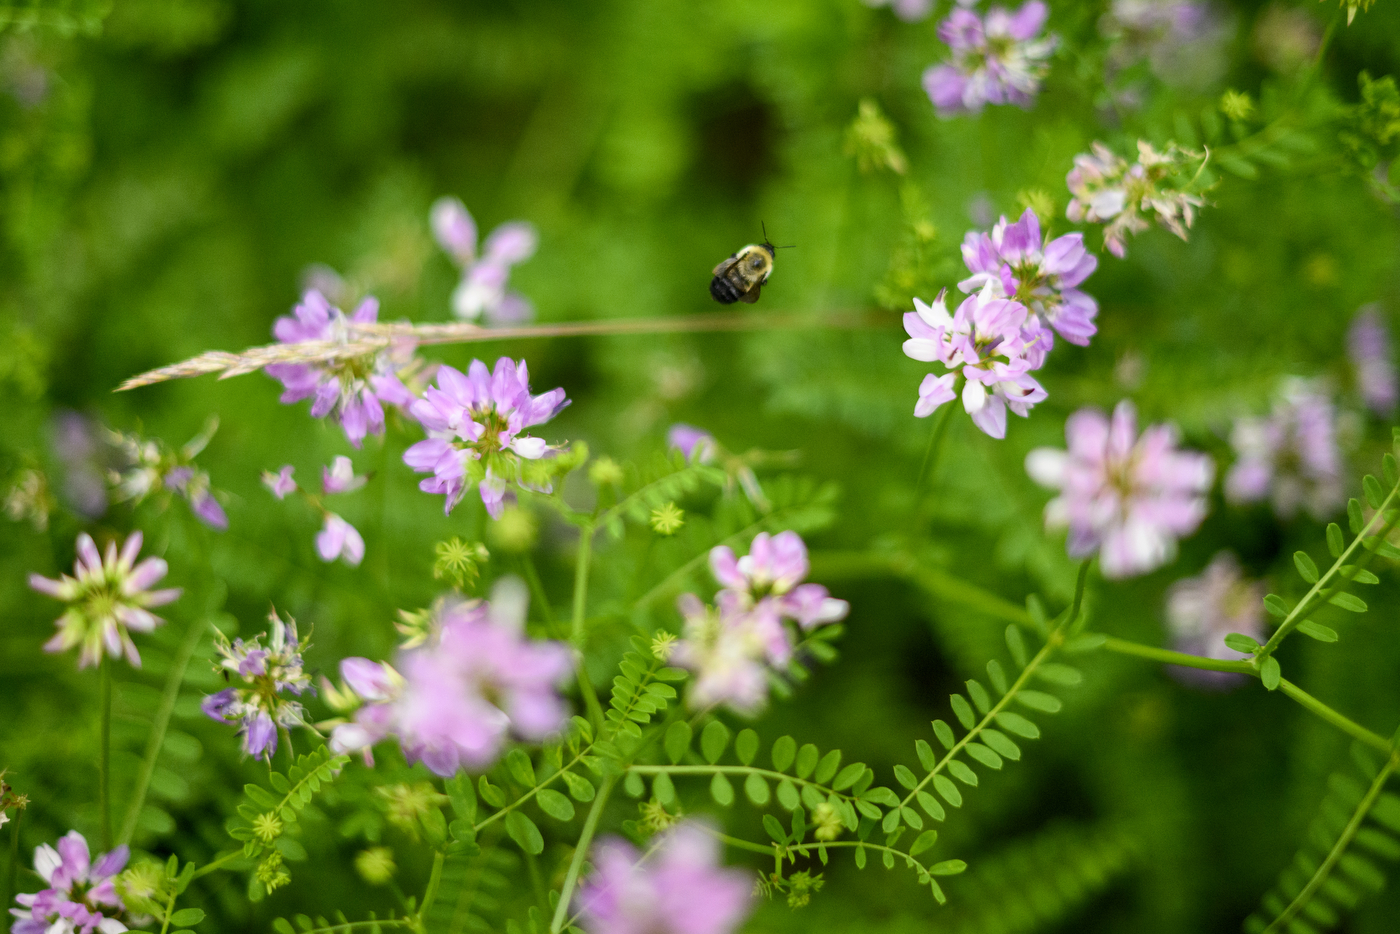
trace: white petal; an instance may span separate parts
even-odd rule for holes
[[[1026,471],[1032,480],[1042,486],[1058,490],[1063,487],[1069,459],[1067,451],[1046,447],[1031,450],[1027,455],[1025,461]]]

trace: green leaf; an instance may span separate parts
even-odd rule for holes
[[[785,772],[793,762],[797,746],[795,740],[790,736],[782,736],[774,743],[771,753],[772,763],[775,770],[781,772]]]
[[[623,786],[625,793],[631,797],[638,798],[642,796],[645,792],[645,785],[640,773],[629,771],[624,781]]]
[[[749,774],[746,779],[744,785],[745,794],[753,804],[760,807],[766,805],[769,801],[771,796],[769,786],[761,775],[755,772]]]
[[[663,772],[657,774],[652,782],[652,793],[660,804],[668,806],[674,802],[676,795],[673,780],[668,773]]]
[[[1256,639],[1246,634],[1232,632],[1224,637],[1225,645],[1235,651],[1247,654],[1253,654],[1260,646]]]
[[[1097,650],[1107,642],[1107,635],[1103,633],[1087,632],[1073,636],[1064,643],[1064,652],[1072,654],[1079,654]]]
[[[545,788],[536,793],[536,799],[542,811],[554,818],[561,821],[571,821],[575,815],[575,810],[572,802],[563,794],[553,789]]]
[[[1260,666],[1261,681],[1266,688],[1271,691],[1278,689],[1281,675],[1279,663],[1275,657],[1271,655],[1264,659]]]
[[[477,810],[477,797],[470,777],[464,773],[459,773],[445,782],[445,788],[454,812],[458,817],[470,823],[475,821]]]
[[[730,732],[723,722],[717,720],[713,720],[702,730],[701,743],[702,754],[708,763],[715,764],[721,757],[729,741]]]
[[[784,779],[778,783],[776,794],[778,801],[783,808],[790,811],[799,806],[800,802],[800,796],[795,786],[790,779]]]
[[[1300,550],[1294,553],[1294,563],[1300,575],[1307,583],[1312,584],[1317,582],[1319,578],[1318,570],[1312,559],[1304,552]]]
[[[820,784],[825,784],[831,780],[838,770],[842,755],[841,750],[831,750],[821,758],[813,775],[813,780]]]
[[[1360,598],[1352,594],[1344,592],[1339,592],[1329,597],[1328,603],[1348,611],[1358,613],[1366,612],[1368,608],[1366,603]]]
[[[562,773],[564,783],[568,786],[570,795],[576,800],[582,802],[590,802],[595,795],[595,789],[591,782],[582,776],[568,771]]]
[[[1316,640],[1329,643],[1338,641],[1338,634],[1329,627],[1321,625],[1311,620],[1306,620],[1298,625],[1297,630],[1302,633]]]
[[[968,766],[960,760],[952,759],[948,762],[947,769],[951,775],[966,784],[974,787],[978,785],[979,781],[975,772]]]
[[[169,924],[179,927],[187,927],[198,924],[205,918],[205,912],[197,908],[186,908],[174,912],[169,919]]]
[[[746,728],[739,733],[735,743],[735,751],[740,763],[747,766],[752,763],[757,753],[760,743],[758,734],[754,730]]]
[[[788,836],[781,823],[771,814],[763,814],[763,826],[771,838],[779,844],[784,844],[788,841]]]
[[[1390,453],[1383,454],[1383,473],[1387,486],[1394,488],[1400,481],[1400,470],[1397,470],[1397,465],[1396,458]]]
[[[1018,762],[1022,755],[1019,747],[1008,737],[996,730],[988,728],[983,730],[980,735],[982,742],[1003,757]]]
[[[922,818],[914,809],[907,807],[900,807],[899,813],[904,823],[916,830],[923,830],[923,825]]]
[[[1023,690],[1017,694],[1015,699],[1020,703],[1029,708],[1048,713],[1056,713],[1060,711],[1063,705],[1060,699],[1050,694],[1031,690]]]
[[[1350,532],[1355,535],[1360,535],[1364,527],[1364,515],[1359,501],[1352,497],[1348,502],[1347,508]]]
[[[1269,594],[1264,599],[1264,605],[1266,610],[1272,615],[1276,617],[1282,618],[1287,616],[1291,608],[1281,597],[1275,594]]]
[[[940,720],[931,721],[933,730],[937,738],[946,749],[952,749],[955,744],[955,736],[951,728],[945,721]]]
[[[500,788],[491,784],[487,779],[485,775],[481,775],[478,783],[481,799],[494,807],[503,807],[505,803],[504,796]]]
[[[970,757],[990,768],[1000,770],[1003,766],[1003,759],[991,749],[979,743],[968,743],[964,749]]]
[[[929,744],[925,741],[921,739],[916,741],[916,753],[921,763],[926,771],[932,771],[936,766],[937,760]]]
[[[516,844],[529,855],[539,855],[543,850],[544,844],[542,836],[537,826],[518,809],[507,814],[505,821],[507,833]]]
[[[279,799],[262,787],[255,784],[248,784],[244,786],[244,794],[257,805],[266,810],[277,807],[280,803]]]
[[[886,834],[893,832],[899,825],[901,816],[900,809],[894,809],[885,814],[882,821],[882,829]]]
[[[1029,739],[1037,739],[1040,735],[1039,729],[1033,722],[1018,714],[1011,712],[1001,712],[995,719],[999,726],[1011,733]]]
[[[711,780],[710,793],[715,802],[726,808],[734,803],[734,791],[731,783],[723,773],[716,773]]]
[[[1361,584],[1371,585],[1379,583],[1379,577],[1367,569],[1352,565],[1341,568],[1341,576],[1346,580]]]
[[[866,800],[892,807],[900,805],[900,798],[888,787],[880,786],[868,790],[863,796]]]
[[[970,730],[975,726],[976,720],[973,712],[966,699],[959,694],[952,694],[950,698],[951,707],[955,715],[964,728]]]
[[[953,875],[962,873],[966,870],[967,864],[961,860],[954,859],[942,861],[933,865],[928,868],[928,872],[933,875]]]
[[[898,782],[907,789],[912,790],[917,787],[918,781],[912,771],[902,764],[898,764],[894,766],[894,773]]]
[[[1009,624],[1005,633],[1005,639],[1012,658],[1018,668],[1024,668],[1028,658],[1024,640],[1019,627],[1014,624]],[[1045,628],[1042,622],[1041,629]],[[1028,597],[1028,607],[1030,602]]]
[[[936,843],[938,835],[937,830],[926,830],[917,837],[911,846],[909,852],[910,856],[916,856],[932,847]]]
[[[962,804],[962,796],[960,791],[950,779],[940,774],[932,776],[932,783],[939,796],[953,806],[959,808]]]
[[[851,763],[844,767],[837,775],[832,784],[832,788],[837,791],[842,791],[853,785],[863,773],[865,768],[864,763]]]
[[[536,784],[535,774],[529,756],[520,747],[511,750],[506,757],[507,768],[513,778],[528,789]]]
[[[1006,692],[1008,684],[1004,670],[997,660],[993,659],[988,661],[987,666],[988,677],[994,690],[999,694],[1004,695]]]
[[[1329,552],[1333,558],[1340,557],[1344,550],[1345,545],[1343,534],[1340,527],[1334,522],[1328,524],[1326,531],[1326,539]]]
[[[797,777],[805,779],[811,774],[817,763],[819,756],[819,750],[815,745],[809,743],[802,746],[797,755],[795,769]]]
[[[854,861],[858,869],[864,869],[867,862],[867,854],[864,846],[858,846],[854,855]]]
[[[676,720],[667,729],[664,739],[664,748],[668,758],[672,764],[678,764],[683,758],[688,750],[692,737],[692,730],[689,724],[683,720]]]
[[[926,791],[921,791],[917,793],[916,797],[920,805],[931,818],[938,821],[943,821],[946,816],[946,812],[940,803],[931,794]]]
[[[1367,474],[1363,479],[1363,490],[1366,500],[1372,509],[1380,509],[1384,498],[1384,493],[1379,482],[1373,475]]]
[[[991,709],[991,703],[990,698],[985,689],[977,680],[971,679],[966,682],[969,696],[971,697],[978,711],[984,715]]]
[[[1080,685],[1084,679],[1081,670],[1059,663],[1044,663],[1035,672],[1041,679],[1060,686],[1073,687]]]

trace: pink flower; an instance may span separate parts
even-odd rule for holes
[[[1073,222],[1104,223],[1104,245],[1114,255],[1122,259],[1126,254],[1126,236],[1148,230],[1151,217],[1183,240],[1187,240],[1187,231],[1193,224],[1196,209],[1205,204],[1204,199],[1168,183],[1192,155],[1171,146],[1163,153],[1158,153],[1149,143],[1139,140],[1139,161],[1131,165],[1099,142],[1092,143],[1091,153],[1075,155],[1073,169],[1067,174],[1066,183],[1072,196],[1065,214]]]
[[[1206,494],[1214,477],[1213,463],[1206,455],[1176,450],[1178,435],[1173,425],[1152,425],[1138,438],[1135,408],[1125,400],[1116,406],[1111,420],[1098,410],[1087,408],[1074,413],[1065,424],[1069,451],[1041,448],[1031,451],[1025,460],[1028,473],[1037,483],[1061,491],[1046,507],[1047,528],[1068,527],[1068,550],[1072,557],[1084,557],[1098,550],[1104,577],[1121,578],[1146,573],[1174,559],[1177,539],[1195,531],[1207,512]]]
[[[916,22],[925,19],[932,11],[934,4],[933,0],[864,0],[867,6],[875,8],[883,6],[889,6],[897,17],[906,22]]]
[[[1362,309],[1352,323],[1347,339],[1349,356],[1354,368],[1357,388],[1365,404],[1379,416],[1387,417],[1394,413],[1400,397],[1389,329],[1375,304]]]
[[[350,457],[338,456],[333,461],[332,466],[323,469],[323,491],[327,494],[337,494],[351,492],[365,485],[367,477],[355,475]]]
[[[737,558],[728,546],[717,546],[710,551],[710,563],[713,575],[725,587],[716,598],[721,601],[729,600],[742,609],[766,606],[776,617],[794,619],[803,630],[844,619],[849,611],[849,603],[830,597],[825,587],[815,584],[803,584],[809,569],[806,545],[796,532],[785,531],[771,537],[766,533],[760,533],[753,539],[748,556]]]
[[[310,414],[317,418],[332,415],[339,421],[348,439],[357,449],[367,434],[384,432],[384,404],[406,407],[415,399],[397,374],[412,354],[411,343],[397,347],[311,363],[282,363],[266,366],[266,372],[284,384],[282,403],[293,403],[310,398],[314,400]],[[281,343],[321,342],[342,345],[354,342],[353,324],[372,324],[377,321],[378,301],[372,297],[365,299],[350,317],[331,305],[319,291],[308,290],[290,316],[279,317],[272,331]]]
[[[262,478],[263,484],[280,500],[297,489],[297,484],[293,477],[294,469],[293,465],[284,465],[275,475],[269,471],[263,471]]]
[[[140,667],[140,658],[129,631],[150,632],[165,621],[151,613],[148,609],[170,603],[180,595],[180,589],[149,590],[168,573],[164,559],[153,557],[134,563],[143,542],[142,532],[137,531],[128,536],[119,552],[115,542],[109,542],[104,555],[100,555],[91,537],[86,532],[77,535],[75,576],[63,575],[58,581],[31,573],[28,584],[34,589],[69,604],[69,609],[55,622],[60,631],[44,645],[45,652],[57,653],[80,645],[79,668],[98,664],[104,649],[115,659],[123,654],[134,667]]]
[[[583,927],[591,934],[732,934],[752,909],[753,878],[748,872],[720,868],[718,842],[700,826],[688,821],[673,828],[661,842],[655,855],[645,862],[631,845],[615,837],[598,843],[592,859],[595,870],[580,887],[578,898]]]
[[[71,831],[58,841],[57,849],[44,843],[35,850],[34,869],[48,887],[36,893],[16,895],[16,901],[21,907],[10,911],[18,919],[11,928],[12,934],[119,934],[129,929],[117,918],[125,909],[112,880],[124,869],[129,857],[129,848],[123,845],[91,861],[87,841],[76,831]]]
[[[951,63],[929,67],[923,74],[923,85],[940,117],[949,117],[959,113],[979,113],[986,104],[1014,104],[1028,108],[1048,70],[1048,59],[1058,44],[1058,37],[1040,35],[1048,16],[1048,7],[1040,0],[1029,0],[1013,14],[1000,7],[990,7],[985,19],[965,6],[956,6],[939,26],[939,36],[952,50]]]
[[[677,423],[670,427],[667,436],[668,445],[681,451],[688,462],[708,463],[713,460],[718,449],[717,443],[713,435],[702,429],[682,423]]]
[[[352,567],[357,567],[363,559],[365,550],[365,543],[359,532],[341,517],[334,513],[326,513],[323,527],[316,537],[316,548],[321,559],[326,562],[331,562],[339,558]]]
[[[1225,493],[1232,504],[1271,500],[1275,512],[1284,519],[1292,518],[1302,506],[1316,519],[1325,520],[1345,502],[1340,453],[1336,435],[1336,415],[1330,399],[1317,386],[1296,378],[1286,382],[1268,418],[1238,418],[1231,433],[1231,443],[1239,457],[1225,477]]]
[[[1003,216],[989,234],[971,230],[965,237],[962,252],[966,265],[973,275],[959,283],[959,288],[967,294],[991,284],[1005,295],[1022,303],[1045,324],[1072,343],[1086,347],[1097,329],[1094,323],[1098,310],[1097,301],[1077,288],[1097,267],[1098,259],[1085,250],[1082,233],[1066,234],[1045,244],[1037,216],[1029,207],[1015,224],[1009,224]],[[1047,351],[1052,347],[1047,335]]]
[[[472,361],[467,374],[445,365],[437,370],[438,387],[429,387],[409,411],[427,430],[429,438],[408,448],[403,461],[418,472],[431,472],[433,476],[420,482],[422,491],[446,495],[445,512],[450,512],[461,499],[469,485],[475,484],[491,517],[500,518],[507,481],[520,478],[520,459],[540,459],[552,450],[545,441],[523,434],[526,428],[548,421],[569,404],[562,387],[533,397],[529,392],[527,364],[501,357],[492,372],[479,360]]]
[[[1226,646],[1223,638],[1232,633],[1241,633],[1262,642],[1264,638],[1264,586],[1260,583],[1243,579],[1238,562],[1231,553],[1221,551],[1200,575],[1176,581],[1167,591],[1166,614],[1170,635],[1177,650],[1218,660],[1237,660],[1250,657]],[[1178,675],[1199,684],[1221,686],[1229,683],[1237,677],[1224,673],[1182,668]]]
[[[431,208],[430,221],[437,242],[461,270],[462,277],[452,296],[453,313],[462,320],[474,320],[484,315],[489,324],[506,324],[527,321],[534,315],[528,299],[506,288],[512,266],[529,259],[537,249],[538,237],[532,225],[516,220],[500,226],[487,237],[480,258],[476,254],[478,232],[475,221],[460,200],[452,197],[442,197]]]
[[[392,735],[397,737],[409,762],[423,761],[434,773],[447,777],[463,769],[482,771],[497,759],[510,735],[537,742],[562,729],[569,710],[558,692],[573,670],[570,652],[562,643],[530,640],[523,634],[527,594],[519,580],[508,578],[498,583],[489,602],[477,600],[455,604],[441,613],[437,635],[424,646],[400,653],[396,670],[364,659],[346,659],[340,668],[348,686],[367,703],[357,711],[354,721],[335,727],[330,744],[338,753],[364,749]]]

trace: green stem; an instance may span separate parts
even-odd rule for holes
[[[164,934],[168,931],[178,893],[174,887],[172,887],[165,909],[160,934]]]
[[[473,834],[478,833],[488,826],[530,800],[541,790],[545,788],[568,771],[582,759],[592,748],[592,743],[583,749],[567,764],[551,776],[539,782],[531,789],[511,803],[496,811],[473,827]]]
[[[592,542],[597,526],[590,523],[581,527],[576,562],[572,609],[571,639],[577,652],[583,655],[586,641],[585,622],[591,559]],[[603,711],[586,670],[585,662],[582,657],[576,663],[576,675],[581,693],[595,731],[600,730],[604,722]]]
[[[588,849],[597,827],[604,806],[617,780],[617,776],[613,775],[606,778],[600,787],[588,814],[562,886],[558,903],[551,922],[550,934],[559,934],[563,929],[574,887],[587,855]]]
[[[1353,839],[1389,777],[1400,764],[1400,755],[1392,752],[1385,765],[1378,774],[1325,859],[1305,886],[1281,914],[1269,925],[1263,934],[1274,934],[1285,930],[1293,919],[1310,901],[1319,888],[1327,881],[1333,868]]]
[[[191,880],[195,879],[220,869],[225,865],[244,856],[242,848],[225,854],[218,857],[213,861],[197,869],[191,876]]]
[[[198,620],[193,623],[180,646],[165,685],[161,700],[151,724],[151,729],[132,798],[127,809],[118,840],[118,844],[129,844],[134,834],[154,770],[184,677],[185,671],[204,632],[204,621]]]
[[[1218,660],[1149,646],[1109,636],[1101,647],[1106,650],[1168,664],[1206,670],[1236,673],[1258,678],[1260,674],[1248,660]],[[1306,692],[1292,682],[1281,677],[1278,689],[1315,715],[1356,739],[1380,751],[1389,753],[1392,745],[1382,737],[1358,724]]]
[[[445,853],[441,850],[437,850],[434,855],[434,861],[430,876],[418,914],[420,924],[424,921],[436,898],[440,883],[445,860]]]
[[[719,773],[743,775],[757,774],[774,781],[786,780],[798,785],[810,785],[826,795],[834,794],[839,798],[854,800],[852,795],[836,791],[819,783],[776,771],[750,766],[716,765],[633,765],[628,767],[627,771],[645,775],[665,773],[672,775],[711,775]]]
[[[99,803],[103,852],[112,850],[112,834],[110,808],[110,745],[112,693],[111,662],[109,657],[104,650],[99,666],[100,690],[100,750],[99,773]]]

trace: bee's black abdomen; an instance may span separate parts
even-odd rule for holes
[[[733,304],[741,297],[741,293],[736,286],[725,277],[721,276],[714,276],[711,281],[710,290],[712,297],[721,304]]]

